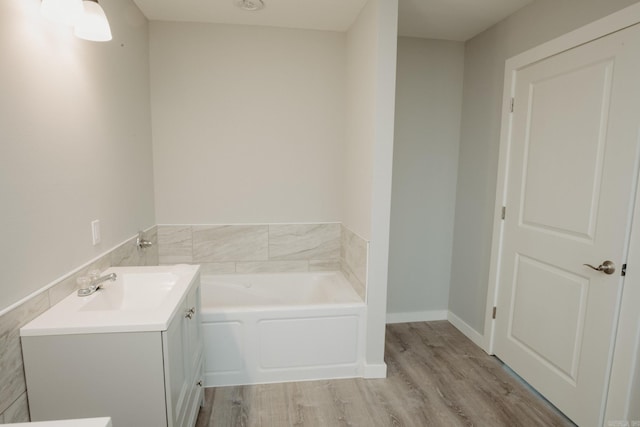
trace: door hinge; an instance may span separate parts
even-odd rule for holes
[[[496,316],[497,308],[495,305],[493,308],[492,315],[492,319],[496,319]]]
[[[505,220],[506,216],[506,206],[503,206],[501,212],[501,219],[504,220]]]
[[[621,272],[621,276],[626,276],[627,265],[626,263],[622,265]]]
[[[512,97],[511,99],[510,108],[510,112],[512,113],[514,112],[514,108],[515,98]]]

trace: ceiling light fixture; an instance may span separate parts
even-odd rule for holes
[[[86,40],[102,42],[111,40],[112,36],[108,20],[104,11],[97,0],[84,0],[82,2],[84,9],[84,13],[75,25],[74,34],[78,37]]]
[[[104,11],[97,0],[42,0],[40,8],[41,14],[49,20],[58,23],[74,26],[74,34],[78,37],[86,40],[95,41],[110,41],[112,38],[109,22]]]
[[[257,11],[263,9],[265,6],[263,0],[240,0],[236,2],[236,5],[240,8],[247,11]]]

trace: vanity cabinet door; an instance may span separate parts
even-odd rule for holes
[[[184,357],[188,365],[188,372],[190,377],[189,388],[189,397],[186,403],[185,417],[183,421],[182,427],[194,427],[200,406],[201,406],[204,392],[202,382],[203,376],[203,338],[201,324],[201,317],[200,312],[201,308],[200,291],[200,286],[195,286],[187,295],[186,302],[188,312],[192,313],[191,318],[187,317],[187,324],[186,329],[188,337],[188,346],[184,348],[185,352]]]
[[[167,401],[167,417],[169,427],[191,427],[195,424],[199,403],[202,398],[202,368],[203,336],[201,331],[200,300],[200,288],[199,283],[191,289],[168,328],[163,334],[163,338],[165,365],[165,374]]]
[[[201,299],[200,286],[195,286],[189,293],[187,297],[187,307],[193,314],[187,325],[188,335],[188,350],[185,356],[189,361],[189,371],[192,375],[193,383],[196,384],[201,380],[201,374],[199,365],[201,361],[201,357],[203,350],[203,338],[201,324]]]
[[[190,359],[186,357],[185,349],[188,348],[188,332],[186,329],[189,324],[187,313],[186,304],[182,304],[168,328],[163,334],[163,341],[165,365],[165,374],[167,409],[167,418],[169,427],[180,427],[185,416],[186,402],[191,391]]]

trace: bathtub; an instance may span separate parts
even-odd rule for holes
[[[323,379],[361,377],[363,373],[364,347],[365,304],[340,272],[311,272],[307,273],[278,273],[223,275],[203,275],[201,279],[201,294],[202,302],[201,317],[205,348],[205,387]]]

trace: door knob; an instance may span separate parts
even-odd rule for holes
[[[584,265],[591,268],[591,269],[602,272],[608,275],[614,274],[615,270],[615,264],[611,261],[607,260],[597,267],[595,267],[589,264],[582,264]]]

